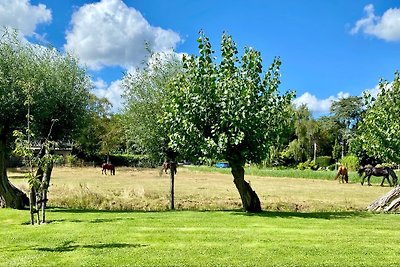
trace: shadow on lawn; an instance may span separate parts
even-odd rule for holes
[[[328,220],[337,219],[345,219],[357,217],[368,217],[372,214],[365,212],[348,211],[340,212],[293,212],[271,211],[264,211],[260,213],[238,212],[234,213],[234,215],[249,216],[270,217],[293,218],[299,218],[320,219],[324,219]]]
[[[136,248],[145,247],[149,245],[136,244],[118,243],[105,243],[86,245],[81,245],[73,244],[73,241],[65,241],[60,245],[56,247],[43,247],[33,248],[34,250],[50,252],[65,252],[74,251],[78,249],[103,249],[122,248]]]
[[[345,211],[309,212],[302,212],[280,211],[263,211],[259,213],[254,213],[246,212],[241,209],[230,209],[226,210],[199,210],[196,212],[207,212],[211,213],[216,212],[229,212],[233,215],[240,216],[247,216],[270,217],[293,218],[327,219],[325,220],[340,219],[345,219],[357,217],[367,217],[372,216],[372,214],[364,211]],[[133,213],[149,213],[149,211],[118,211],[96,210],[75,209],[59,208],[51,208],[51,212],[81,213]],[[114,218],[110,219],[97,219],[89,221],[93,223],[112,222],[116,220],[120,220],[135,219],[133,218]],[[173,211],[150,211],[150,213],[180,212],[191,211],[195,210],[175,210]],[[79,220],[67,220],[74,222],[84,222]],[[55,220],[52,222],[65,221],[63,220]]]

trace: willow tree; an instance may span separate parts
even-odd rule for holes
[[[264,74],[260,52],[250,48],[245,48],[241,58],[237,57],[238,52],[236,45],[231,36],[223,33],[221,48],[221,60],[216,60],[208,38],[202,32],[198,40],[199,55],[185,56],[183,60],[184,72],[171,84],[169,101],[166,105],[163,123],[169,134],[169,147],[185,158],[210,159],[223,159],[229,162],[235,185],[239,192],[244,210],[251,212],[261,212],[261,204],[258,196],[244,177],[244,166],[246,162],[258,163],[266,158],[270,148],[274,143],[286,125],[290,102],[293,96],[291,93],[279,94],[278,89],[280,82],[279,70],[281,63],[279,58],[275,58]]]
[[[80,67],[76,59],[68,55],[63,55],[54,49],[20,42],[13,34],[4,34],[0,41],[0,97],[1,103],[0,110],[0,206],[6,207],[21,208],[25,205],[23,194],[9,183],[6,172],[6,161],[10,148],[10,141],[13,130],[21,130],[25,128],[27,123],[27,115],[29,115],[30,129],[34,134],[37,143],[47,138],[53,141],[67,140],[76,135],[83,124],[89,96],[90,82],[85,70]],[[41,180],[47,173],[47,179],[50,179],[52,165],[50,164],[47,170],[39,169],[37,175]],[[55,120],[56,122],[51,132],[51,136],[48,136],[49,131]]]
[[[142,66],[134,71],[130,72],[125,75],[122,83],[124,90],[123,97],[125,101],[124,110],[124,126],[127,133],[127,139],[129,143],[137,146],[136,149],[149,156],[155,164],[160,164],[163,159],[167,146],[165,128],[159,123],[164,111],[164,103],[169,100],[167,87],[170,82],[178,73],[182,72],[182,63],[180,58],[175,53],[154,53],[150,51],[149,56],[150,60]]]

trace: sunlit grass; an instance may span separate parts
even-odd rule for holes
[[[117,168],[115,176],[102,175],[100,168],[59,168],[54,168],[49,194],[49,205],[55,207],[125,211],[164,211],[168,209],[168,199],[170,187],[169,177],[165,174],[160,175],[159,169],[147,169]],[[391,188],[378,186],[381,180],[375,179],[373,187],[363,186],[350,178],[350,184],[341,184],[333,180],[335,173],[325,172],[313,172],[325,175],[321,179],[303,178],[294,178],[287,175],[280,177],[271,177],[278,172],[285,174],[285,170],[275,170],[268,176],[250,174],[253,168],[247,168],[245,179],[249,182],[260,198],[263,209],[271,211],[298,211],[303,212],[326,211],[362,211],[377,198],[387,192]],[[209,169],[205,167],[179,167],[175,182],[175,206],[177,210],[224,210],[239,209],[241,205],[240,197],[232,181],[232,176],[227,169]],[[26,182],[20,172],[10,171],[9,176],[11,181],[19,187],[27,189]],[[226,171],[226,175],[216,171]]]
[[[321,212],[303,213],[281,212],[265,212],[253,215],[238,211],[209,211],[205,212],[191,211],[167,212],[127,212],[93,211],[61,209],[49,209],[48,216],[49,224],[32,226],[28,224],[29,211],[22,211],[6,209],[0,210],[0,240],[1,266],[375,266],[399,266],[400,232],[395,230],[399,219],[397,214],[374,214],[366,212]]]

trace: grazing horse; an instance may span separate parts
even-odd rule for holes
[[[361,181],[361,185],[363,185],[365,179],[367,176],[368,186],[371,186],[370,179],[371,176],[383,176],[382,182],[381,182],[380,186],[384,186],[384,183],[385,179],[388,181],[389,185],[394,186],[398,184],[398,180],[397,176],[393,170],[391,168],[387,167],[374,167],[370,165],[367,165],[367,166],[359,168],[358,173],[360,177],[364,174],[365,174]],[[389,178],[389,176],[391,176],[393,180],[393,185],[392,184]]]
[[[165,161],[162,166],[161,172],[160,173],[160,177],[163,171],[164,172],[167,174],[168,174],[168,170],[172,170],[171,165],[173,164],[174,173],[175,175],[177,172],[176,165],[175,163],[174,165],[171,161]]]
[[[108,175],[107,174],[107,170],[110,170],[111,174],[111,175],[115,175],[115,166],[113,164],[107,163],[103,163],[102,166],[102,174]]]
[[[341,180],[342,183],[346,182],[347,184],[348,182],[348,170],[346,166],[342,165],[338,168],[338,171],[336,175],[334,180],[338,179],[340,175],[341,179],[338,180],[340,184],[340,180]]]

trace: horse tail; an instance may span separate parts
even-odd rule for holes
[[[394,185],[397,185],[398,183],[398,178],[395,172],[390,168],[388,167],[386,168],[391,177],[392,177]]]

